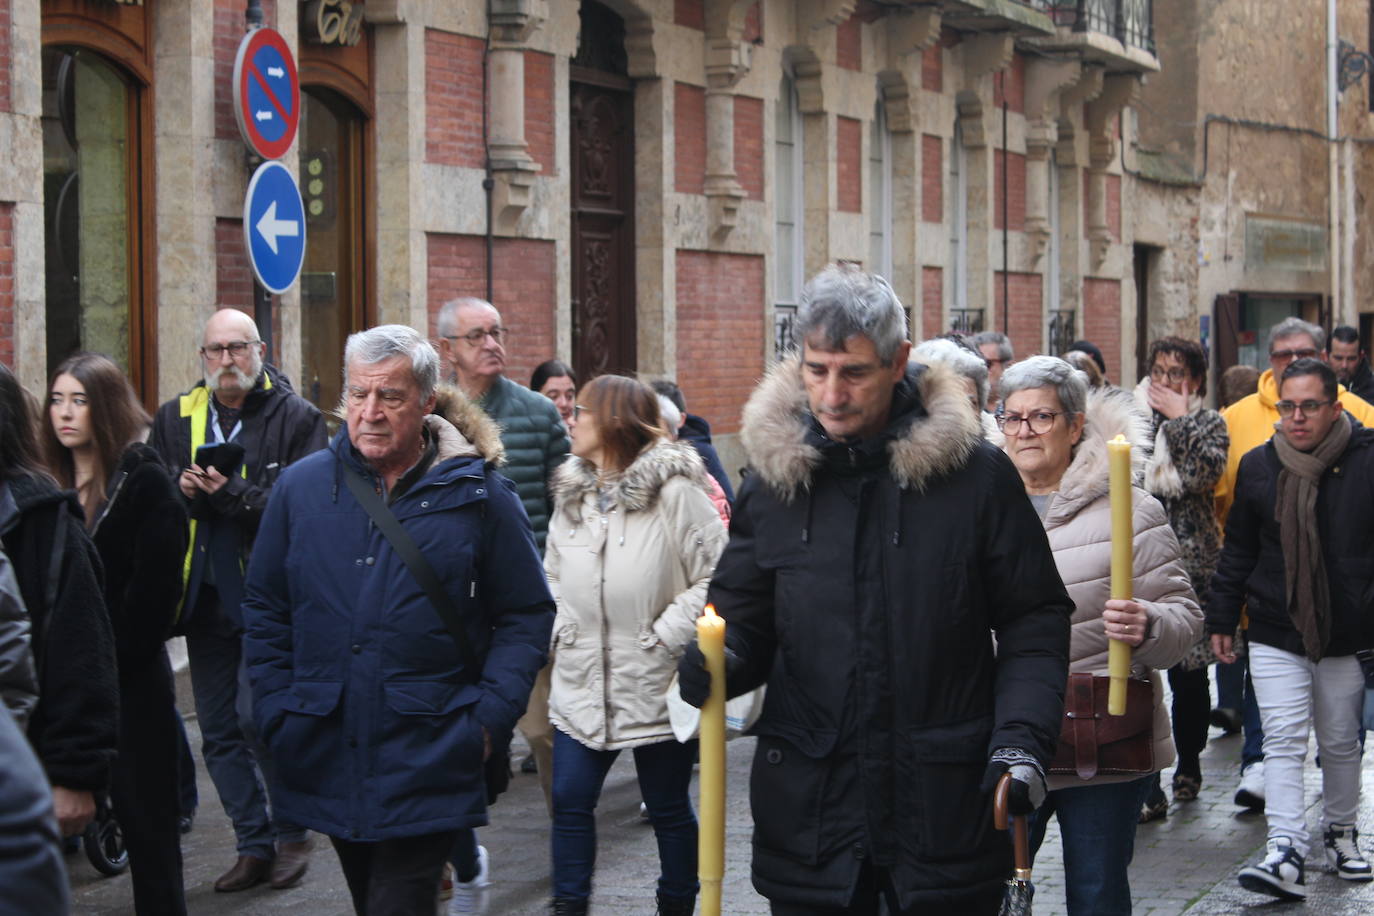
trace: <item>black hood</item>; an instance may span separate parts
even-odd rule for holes
[[[51,503],[66,503],[83,526],[85,518],[74,491],[60,489],[51,479],[43,476],[29,474],[19,476],[0,483],[0,535],[4,534],[16,525],[21,517],[33,508]]]

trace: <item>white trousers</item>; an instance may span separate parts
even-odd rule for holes
[[[1254,642],[1250,643],[1250,670],[1264,731],[1265,809],[1269,838],[1289,837],[1298,853],[1306,857],[1309,849],[1303,776],[1310,731],[1315,730],[1321,765],[1324,826],[1355,823],[1360,791],[1361,757],[1358,739],[1364,693],[1364,678],[1355,656],[1325,658],[1316,664],[1299,655]]]

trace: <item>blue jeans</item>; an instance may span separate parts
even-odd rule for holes
[[[593,750],[555,728],[553,750],[553,825],[551,845],[554,898],[589,900],[596,853],[595,809],[607,774],[620,752]],[[694,898],[697,892],[697,824],[688,793],[698,742],[683,744],[671,740],[633,748],[639,787],[657,838],[661,871],[656,891],[665,898]]]
[[[225,810],[235,829],[237,853],[270,860],[275,856],[274,841],[293,842],[305,840],[305,829],[271,818],[265,785],[273,782],[272,762],[253,728],[251,694],[242,654],[241,638],[221,615],[211,589],[202,589],[201,602],[215,601],[214,613],[202,613],[204,607],[197,608],[195,619],[202,622],[186,635],[194,699],[201,732],[204,761]]]
[[[1031,820],[1030,837],[1032,858],[1042,844],[1050,817],[1057,816],[1060,829],[1064,866],[1067,909],[1069,916],[1130,916],[1132,905],[1128,876],[1139,815],[1151,782],[1150,776],[1132,781],[1062,789],[1051,791]]]

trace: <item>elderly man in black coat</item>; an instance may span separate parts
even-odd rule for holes
[[[885,280],[833,265],[809,282],[797,317],[803,353],[776,366],[753,395],[744,412],[743,440],[753,466],[738,495],[729,541],[708,595],[727,622],[727,691],[732,696],[767,682],[750,790],[755,821],[753,881],[777,914],[877,914],[883,898],[890,913],[995,913],[1011,866],[1010,841],[992,825],[991,789],[1003,771],[1013,775],[1012,808],[1029,813],[1044,795],[1043,770],[1054,753],[1062,718],[1071,607],[1040,524],[1011,462],[983,439],[962,382],[941,366],[908,366],[903,309]],[[684,699],[699,704],[706,692],[700,652],[689,646],[679,669]]]

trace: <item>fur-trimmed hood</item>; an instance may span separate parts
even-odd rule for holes
[[[500,428],[482,409],[464,395],[456,385],[446,382],[440,384],[436,390],[436,402],[433,412],[425,418],[427,429],[438,436],[439,446],[437,460],[442,461],[454,457],[479,456],[490,465],[498,467],[505,463],[505,453],[500,434]]]
[[[1139,483],[1150,456],[1150,420],[1136,408],[1133,398],[1123,390],[1106,387],[1089,392],[1086,404],[1086,421],[1082,437],[1060,482],[1054,513],[1072,515],[1109,491],[1108,455],[1107,442],[1119,435],[1124,435],[1131,445],[1132,481]]]
[[[674,477],[685,478],[709,495],[710,489],[704,465],[698,452],[689,443],[660,439],[644,451],[620,474],[607,478],[606,482],[611,488],[612,502],[626,512],[642,511],[653,506],[664,484]],[[576,456],[570,456],[556,470],[551,487],[555,504],[575,518],[580,517],[580,506],[587,496],[596,493],[598,480],[596,467]]]
[[[945,365],[910,365],[904,380],[914,395],[917,405],[888,429],[891,437],[886,446],[890,471],[900,487],[920,492],[933,480],[966,464],[983,437],[982,425],[969,409],[968,395],[960,378]],[[823,462],[823,447],[830,443],[816,431],[801,375],[801,358],[793,356],[775,365],[751,395],[743,411],[741,438],[751,467],[780,499],[787,500],[810,488],[814,475]]]
[[[1163,422],[1159,422],[1155,430],[1152,454],[1144,472],[1144,487],[1155,496],[1175,498],[1182,496],[1185,491],[1181,475],[1174,465],[1163,427]],[[1151,380],[1147,375],[1135,387],[1133,395],[1137,409],[1154,422],[1154,412],[1147,397]],[[1194,391],[1188,398],[1189,413],[1196,413],[1204,408],[1203,399]]]

